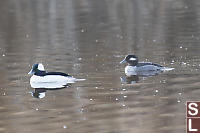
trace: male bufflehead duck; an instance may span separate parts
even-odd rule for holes
[[[156,75],[158,73],[165,71],[173,70],[175,68],[170,68],[161,66],[161,65],[149,62],[138,62],[138,57],[134,55],[127,55],[120,63],[120,64],[124,63],[128,63],[128,66],[125,67],[125,73],[127,76],[136,75],[147,75],[145,76],[152,75]]]
[[[82,81],[86,79],[77,79],[68,74],[60,72],[46,72],[43,65],[40,63],[33,65],[31,71],[27,74],[33,74],[33,75],[30,80],[31,87],[32,86],[38,86],[38,84],[44,86],[42,87],[46,86],[50,86],[50,87],[47,88],[51,88],[50,84],[51,85],[52,84],[53,85],[58,83],[60,85],[67,85],[69,83],[73,83],[77,81]],[[53,88],[55,87],[52,87],[52,89]],[[46,84],[47,83],[49,84]]]

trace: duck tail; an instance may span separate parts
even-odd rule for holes
[[[161,69],[164,71],[170,71],[176,69],[174,68],[165,67]]]
[[[80,81],[85,81],[87,79],[76,79],[74,80],[75,82]]]
[[[72,77],[70,78],[68,78],[67,81],[69,83],[74,83],[79,81],[83,81],[87,79],[79,79]]]

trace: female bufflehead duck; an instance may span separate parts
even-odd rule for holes
[[[124,63],[128,63],[128,66],[125,67],[125,73],[127,76],[136,75],[155,75],[161,72],[166,71],[172,70],[175,68],[170,68],[161,66],[161,65],[149,62],[138,62],[138,57],[134,55],[128,55],[124,58],[125,59],[121,61],[120,64]]]
[[[69,83],[73,83],[77,81],[82,81],[86,79],[77,79],[73,77],[68,74],[67,74],[60,72],[46,72],[43,65],[40,62],[39,64],[35,64],[33,65],[31,71],[27,74],[33,74],[33,75],[30,80],[30,84],[34,86],[38,85],[39,84],[44,86],[44,84],[48,83],[50,86],[50,82],[52,84],[57,83],[55,84],[59,83],[61,85],[67,85]]]

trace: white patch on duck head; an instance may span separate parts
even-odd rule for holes
[[[43,71],[45,71],[44,67],[40,62],[38,65],[38,70]]]
[[[132,57],[128,60],[132,61],[136,61],[137,59]]]

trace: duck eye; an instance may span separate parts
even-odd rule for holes
[[[134,61],[138,59],[132,57],[133,58],[131,58],[128,60]]]

